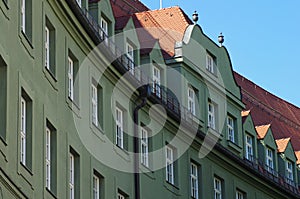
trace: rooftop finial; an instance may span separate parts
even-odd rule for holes
[[[197,11],[193,11],[195,12],[193,13],[192,18],[195,24],[196,24],[199,18],[198,15]]]
[[[222,35],[222,31],[218,37],[218,42],[220,43],[221,47],[224,41],[224,36]]]

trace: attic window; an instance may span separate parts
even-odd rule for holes
[[[216,57],[211,54],[212,53],[207,52],[206,55],[206,69],[211,73],[215,74],[216,61]]]

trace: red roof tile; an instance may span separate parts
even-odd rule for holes
[[[300,109],[292,104],[274,95],[262,88],[258,86],[249,80],[237,73],[235,73],[235,78],[238,84],[241,88],[242,95],[242,99],[245,104],[247,109],[251,110],[251,114],[254,124],[257,126],[268,123],[272,124],[272,131],[275,139],[278,139],[290,137],[291,138],[291,142],[295,150],[300,151]]]
[[[257,132],[257,135],[258,139],[264,139],[264,138],[266,135],[271,125],[270,124],[266,125],[256,126],[255,128]]]
[[[290,138],[282,138],[284,139],[279,139],[275,140],[275,141],[277,145],[277,150],[279,153],[283,153],[285,151],[288,144],[290,140]]]

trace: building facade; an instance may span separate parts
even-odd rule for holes
[[[137,0],[0,0],[0,190],[0,198],[48,198],[139,199],[158,198],[267,199],[300,198],[298,186],[299,166],[299,108],[279,99],[233,71],[229,55],[225,47],[215,43],[203,33],[195,14],[192,21],[178,6],[152,11]]]

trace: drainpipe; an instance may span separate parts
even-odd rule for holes
[[[135,199],[140,199],[140,184],[139,165],[139,144],[138,121],[138,112],[141,108],[145,106],[147,102],[147,98],[149,97],[151,93],[150,86],[148,85],[144,85],[138,89],[140,94],[139,95],[139,99],[142,99],[142,102],[138,105],[135,108],[133,113],[134,127],[134,177],[135,195]]]

